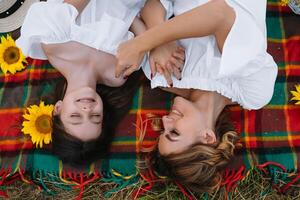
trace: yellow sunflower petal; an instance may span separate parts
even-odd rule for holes
[[[45,139],[44,137],[44,142],[45,144],[49,144],[51,140],[51,138],[47,137]]]
[[[1,41],[2,45],[4,43],[6,43],[6,38],[3,36],[1,36]]]
[[[300,98],[296,98],[294,97],[290,100],[296,101],[300,101]]]
[[[8,70],[8,65],[5,63],[1,63],[1,70],[2,70],[4,74],[6,74]]]
[[[25,113],[24,115],[23,113],[23,118],[27,120],[30,120],[31,119],[31,115],[27,113]]]
[[[292,95],[297,98],[300,98],[300,93],[298,93],[295,91],[291,91]]]
[[[300,85],[295,85],[296,90],[299,94],[300,92]]]
[[[6,38],[8,42],[10,42],[15,43],[13,39],[9,34],[7,37],[8,38]]]

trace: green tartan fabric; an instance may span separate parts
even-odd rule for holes
[[[82,169],[76,169],[71,166],[63,165],[55,156],[51,154],[48,146],[44,149],[35,149],[29,138],[21,133],[22,114],[25,107],[34,104],[38,104],[41,99],[48,103],[56,103],[55,88],[61,84],[61,75],[47,62],[29,59],[29,64],[26,69],[13,75],[6,75],[0,74],[0,162],[0,185],[4,185],[15,174],[27,174],[28,181],[32,180],[48,190],[41,180],[41,177],[65,183],[66,190],[74,185],[84,186],[84,180],[95,178],[101,178],[105,181],[114,182],[119,186],[116,190],[138,181],[138,172],[136,168],[136,153],[139,149],[137,139],[140,133],[138,128],[134,124],[140,124],[141,119],[146,119],[146,114],[151,113],[161,116],[169,110],[171,103],[172,95],[157,89],[151,90],[147,80],[135,95],[132,107],[129,113],[118,126],[115,139],[112,144],[112,153],[111,157]],[[269,0],[267,11],[268,51],[274,58],[279,68],[279,72],[276,82],[274,95],[270,103],[262,109],[257,111],[242,110],[238,105],[230,107],[231,115],[237,130],[241,135],[242,149],[238,150],[235,160],[230,168],[236,171],[240,170],[243,165],[247,168],[243,173],[245,177],[247,170],[258,166],[262,168],[267,167],[270,174],[277,179],[282,178],[290,181],[294,177],[279,177],[277,172],[282,171],[281,164],[290,173],[298,173],[300,141],[300,107],[295,105],[291,98],[290,90],[295,90],[294,85],[300,84],[300,16],[295,14],[287,6],[281,6],[277,0]],[[157,134],[147,127],[148,138],[145,142],[148,145],[154,144],[153,139]],[[269,165],[261,165],[265,162]]]

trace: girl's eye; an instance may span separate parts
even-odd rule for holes
[[[78,114],[71,114],[71,117],[77,118],[75,117],[80,117],[80,115]]]

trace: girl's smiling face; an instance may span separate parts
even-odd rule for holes
[[[54,114],[59,115],[65,129],[69,134],[83,141],[93,140],[99,137],[102,131],[103,107],[102,101],[100,97],[93,89],[88,87],[85,87],[71,92],[66,95],[62,101],[58,101],[55,106]]]

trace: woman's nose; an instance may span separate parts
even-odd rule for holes
[[[174,124],[174,119],[173,119],[166,115],[167,116],[163,116],[162,118],[163,124],[165,129],[171,128]]]

